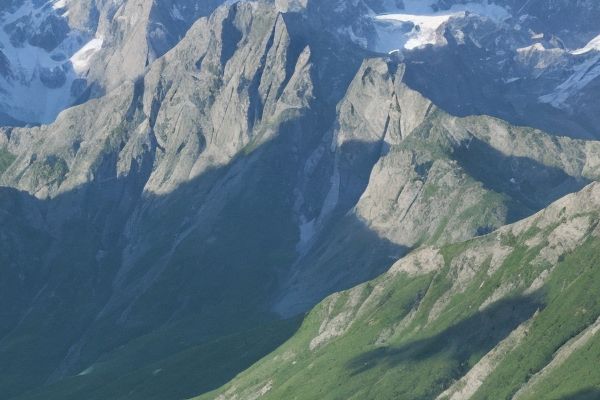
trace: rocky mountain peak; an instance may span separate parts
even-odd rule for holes
[[[125,81],[137,78],[153,60],[163,55],[179,41],[194,21],[208,14],[223,2],[219,0],[199,3],[187,0],[176,0],[158,3],[138,0],[111,2],[88,0],[77,1],[61,0],[46,1],[30,0],[21,0],[6,3],[0,11],[0,56],[3,60],[0,84],[3,90],[0,99],[0,114],[5,121],[14,124],[53,122],[59,112],[72,105],[102,94]]]

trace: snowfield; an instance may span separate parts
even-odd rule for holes
[[[404,49],[409,50],[430,45],[444,45],[445,41],[440,28],[452,18],[463,18],[474,14],[500,23],[511,16],[507,10],[495,4],[483,3],[471,3],[455,5],[448,10],[433,11],[432,2],[413,0],[405,0],[405,10],[399,10],[373,16],[378,38],[375,50],[381,52],[391,52]]]
[[[593,51],[600,51],[600,34],[593,39],[585,46],[582,48],[572,51],[572,54],[577,55],[585,54],[590,52]]]
[[[88,35],[72,30],[67,32],[64,39],[56,48],[49,50],[31,44],[28,40],[17,42],[11,39],[10,30],[6,27],[26,25],[45,33],[48,28],[44,21],[52,15],[65,17],[68,13],[66,0],[57,0],[50,2],[51,6],[34,4],[33,0],[25,0],[21,6],[12,13],[0,13],[0,51],[8,61],[8,69],[4,75],[0,75],[0,102],[3,111],[16,120],[28,123],[51,123],[61,111],[73,104],[76,94],[71,93],[71,87],[74,81],[85,76],[89,70],[93,56],[102,48],[103,41],[101,37],[89,39]]]
[[[379,40],[377,50],[384,52],[390,52],[395,50],[406,49],[410,50],[416,48],[422,47],[429,44],[434,45],[439,44],[442,37],[436,31],[452,17],[462,15],[460,14],[438,15],[389,14],[384,14],[374,17],[379,23],[378,30]]]
[[[98,37],[91,40],[71,57],[70,60],[73,68],[76,73],[81,74],[88,72],[90,66],[91,60],[96,53],[102,49],[103,41],[104,41],[103,37]]]

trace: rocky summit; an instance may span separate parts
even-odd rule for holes
[[[600,3],[590,0],[227,0],[5,0],[0,3],[0,398],[8,400],[343,399],[405,400],[522,399],[600,399],[600,226]]]

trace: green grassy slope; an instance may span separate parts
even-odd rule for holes
[[[433,249],[420,250],[395,264],[390,271],[375,280],[327,298],[309,314],[297,334],[284,345],[222,388],[198,399],[262,398],[269,399],[448,399],[510,399],[547,399],[592,398],[600,386],[597,364],[600,341],[595,335],[600,314],[600,216],[600,187],[593,185],[572,201],[572,197],[554,204],[546,211],[523,222],[469,242]]]
[[[2,175],[14,161],[16,157],[5,149],[4,148],[0,148],[0,175]]]
[[[176,329],[162,330],[137,340],[110,354],[77,376],[67,378],[56,384],[35,390],[18,397],[19,400],[82,399],[94,400],[111,399],[120,400],[140,399],[188,398],[199,390],[205,391],[210,390],[220,383],[225,383],[242,364],[247,366],[281,343],[293,333],[301,321],[297,319],[267,323],[260,327],[238,333],[195,346],[182,346],[180,342],[184,340]],[[154,361],[153,349],[159,347],[164,348],[169,346],[174,349],[183,348],[170,356]],[[140,349],[146,349],[148,361],[140,360]]]

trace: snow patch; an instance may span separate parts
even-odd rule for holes
[[[316,233],[316,218],[309,221],[306,221],[305,217],[301,215],[299,228],[300,234],[300,238],[299,242],[296,247],[297,251],[301,251],[305,249],[305,247],[309,244]]]
[[[95,38],[91,40],[78,51],[70,58],[71,63],[76,73],[81,74],[86,73],[89,69],[91,60],[96,53],[102,49],[104,39],[100,36]]]
[[[77,376],[85,376],[91,374],[94,370],[94,366],[92,365],[83,371],[78,374]]]
[[[569,78],[558,86],[552,93],[539,97],[539,101],[543,103],[547,103],[557,108],[567,109],[566,104],[568,100],[582,90],[587,85],[600,76],[600,55],[589,59],[576,67],[575,66],[574,72]]]
[[[178,6],[177,4],[173,5],[170,11],[170,13],[173,19],[181,21],[185,21],[185,18],[184,18],[182,13]]]
[[[103,39],[99,37],[90,40],[87,34],[74,30],[68,31],[63,41],[51,51],[33,45],[26,40],[21,43],[11,41],[11,30],[5,28],[11,24],[27,24],[25,28],[32,31],[46,29],[45,20],[53,15],[63,19],[67,14],[68,0],[54,0],[41,4],[31,0],[26,0],[13,12],[0,13],[0,50],[9,63],[4,75],[0,77],[0,110],[17,120],[29,123],[51,123],[61,111],[72,105],[78,93],[72,93],[71,88],[74,82],[88,72],[93,55],[102,47]]]
[[[588,53],[592,51],[600,51],[600,34],[593,39],[585,46],[582,48],[572,51],[571,53],[575,55],[579,55]]]
[[[436,45],[440,40],[441,36],[437,34],[437,30],[452,17],[458,14],[442,15],[425,15],[403,14],[386,14],[375,16],[376,21],[385,23],[379,31],[380,42],[378,46],[382,46],[387,51],[398,50],[399,48],[410,49],[418,48],[429,44]]]
[[[440,28],[452,18],[462,18],[472,15],[477,15],[483,18],[487,18],[497,23],[501,23],[511,16],[507,10],[497,5],[486,2],[482,3],[470,3],[453,5],[449,10],[434,11],[431,1],[415,0],[405,0],[402,12],[391,12],[373,16],[378,39],[375,51],[390,52],[403,49],[410,50],[430,45],[442,45],[446,43]]]
[[[52,7],[54,10],[58,10],[66,7],[66,0],[57,0],[59,1],[55,1],[52,5]]]
[[[538,52],[542,52],[546,51],[546,49],[542,43],[536,43],[529,46],[516,49],[517,53],[523,53]]]

